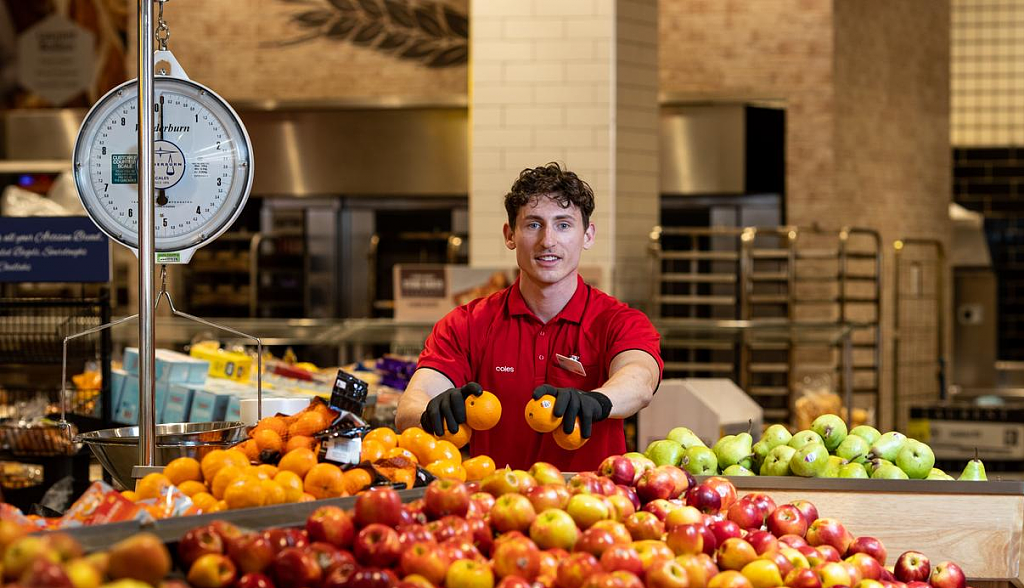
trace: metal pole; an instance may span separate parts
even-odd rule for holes
[[[155,258],[154,187],[153,169],[154,143],[153,38],[152,27],[153,9],[152,0],[138,0],[138,68],[139,74],[138,123],[139,283],[139,388],[140,394],[139,427],[139,465],[145,467],[155,466],[155,375],[154,318],[154,262]]]

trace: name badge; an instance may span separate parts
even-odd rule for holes
[[[587,375],[582,364],[574,357],[567,357],[556,353],[555,357],[558,363],[559,367],[573,373],[583,376]]]

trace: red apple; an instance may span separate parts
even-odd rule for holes
[[[226,542],[243,534],[242,530],[235,525],[229,522],[221,520],[214,520],[210,525],[214,531],[220,535],[222,539]]]
[[[581,588],[625,588],[625,586],[622,579],[613,575],[612,573],[604,572],[600,572],[588,577],[584,582]]]
[[[276,588],[270,577],[262,573],[254,572],[243,574],[236,582],[233,588]]]
[[[618,570],[610,573],[613,579],[618,582],[621,588],[644,588],[644,582],[634,573],[622,570]]]
[[[759,559],[764,559],[772,561],[778,570],[782,578],[783,578],[795,567],[792,561],[784,554],[779,550],[775,550],[759,554]],[[778,585],[781,585],[781,577],[780,582]]]
[[[484,556],[488,556],[492,553],[494,540],[494,534],[490,524],[489,520],[481,518],[467,520],[472,536],[472,542]]]
[[[615,544],[630,544],[633,540],[632,536],[624,523],[611,520],[604,520],[596,523],[590,528],[595,529],[601,529],[609,531],[613,537]]]
[[[689,588],[689,578],[686,569],[678,562],[673,559],[656,560],[646,571],[645,576],[645,583],[648,588]]]
[[[704,553],[710,556],[714,556],[717,550],[718,541],[715,535],[709,525],[703,524],[698,526],[701,532],[704,548]]]
[[[605,550],[600,559],[601,566],[605,571],[610,572],[620,570],[628,571],[637,574],[642,574],[643,570],[643,564],[637,551],[633,546],[616,545],[606,550]]]
[[[760,509],[750,501],[740,500],[733,503],[729,508],[727,512],[727,518],[744,530],[755,530],[760,529],[764,523],[764,517]]]
[[[431,531],[438,542],[443,542],[448,540],[457,538],[461,540],[472,541],[472,533],[469,522],[464,518],[454,515],[446,515],[437,520],[428,523],[427,528]]]
[[[552,464],[544,462],[536,462],[529,468],[528,473],[536,480],[539,485],[554,484],[561,485],[565,485],[566,481],[561,471]]]
[[[291,547],[303,547],[309,544],[306,534],[296,529],[288,528],[271,528],[263,531],[263,535],[267,540],[272,549],[276,554],[285,549]]]
[[[929,577],[929,582],[933,588],[966,588],[966,579],[962,570],[957,564],[948,561],[944,561],[935,565],[932,570]]]
[[[675,493],[677,482],[676,477],[667,470],[662,465],[651,470],[645,471],[640,477],[636,485],[636,490],[638,497],[642,503],[647,503],[653,500],[675,498],[679,495]]]
[[[668,547],[677,555],[695,555],[703,552],[704,548],[703,541],[703,535],[701,531],[704,525],[692,524],[686,525],[679,525],[668,531],[665,541]]]
[[[486,563],[465,560],[463,561],[455,561],[449,569],[446,575],[445,584],[446,588],[490,588],[493,584],[494,580],[492,571]]]
[[[189,568],[201,556],[207,554],[223,554],[225,550],[224,542],[218,533],[208,526],[189,529],[178,543],[178,556],[184,566]]]
[[[46,558],[35,558],[28,566],[21,575],[17,583],[11,585],[20,588],[74,588],[72,581],[60,563]],[[215,557],[223,557],[221,554]]]
[[[806,540],[803,536],[790,534],[786,534],[779,537],[779,541],[795,549],[804,546],[809,546]]]
[[[376,486],[364,491],[358,494],[355,503],[355,523],[361,528],[374,523],[395,527],[401,523],[402,502],[401,498],[393,488],[386,486]]]
[[[759,556],[767,552],[779,551],[780,544],[776,536],[769,532],[762,530],[758,530],[748,534],[745,538],[754,548]]]
[[[401,546],[397,531],[382,524],[373,523],[361,529],[356,537],[353,551],[357,561],[364,566],[387,568],[397,561],[401,552]]]
[[[633,542],[632,546],[637,551],[644,569],[647,570],[654,562],[665,559],[673,559],[675,556],[674,552],[663,542],[659,540],[642,540]]]
[[[931,588],[931,584],[928,582],[915,581],[905,583],[905,588]]]
[[[675,508],[668,513],[664,520],[667,531],[677,526],[687,524],[703,524],[704,516],[700,511],[693,507],[684,505]]]
[[[708,525],[714,534],[719,545],[721,545],[727,538],[740,538],[742,535],[742,531],[737,524],[729,520],[723,520],[719,521],[715,521]]]
[[[470,496],[472,502],[477,505],[481,512],[485,514],[490,512],[490,510],[493,506],[496,500],[494,496],[485,492],[473,492]]]
[[[834,519],[826,518],[817,518],[809,527],[806,536],[807,541],[811,546],[830,545],[836,549],[839,554],[844,554],[853,541],[853,537],[850,534],[840,522]]]
[[[350,552],[342,550],[328,543],[322,542],[315,542],[304,548],[306,552],[313,556],[314,560],[320,568],[324,577],[336,568],[348,565],[354,567],[355,563],[354,557]]]
[[[497,577],[516,576],[532,581],[538,574],[540,566],[540,553],[536,545],[528,539],[522,539],[506,542],[495,549],[493,559],[493,569]]]
[[[664,521],[668,518],[668,515],[682,507],[671,502],[667,499],[655,499],[644,504],[638,512],[648,512],[655,515],[659,520]]]
[[[463,483],[457,480],[448,478],[444,479],[436,479],[428,484],[423,496],[424,506],[423,511],[430,520],[435,520],[447,515],[456,515],[464,518],[468,511],[471,500],[469,491]]]
[[[417,542],[436,542],[436,539],[431,531],[425,525],[414,523],[400,526],[396,529],[399,534],[399,541],[404,549]]]
[[[608,503],[605,502],[605,497],[603,496],[584,494],[576,494],[571,497],[565,510],[572,518],[580,529],[587,529],[598,521],[610,518],[611,514]]]
[[[228,588],[236,579],[236,567],[227,556],[217,553],[208,553],[198,557],[190,567],[187,577],[189,584],[196,588]]]
[[[822,584],[817,574],[811,568],[796,568],[789,572],[784,579],[784,585],[788,588],[822,588]]]
[[[820,516],[814,504],[806,500],[800,499],[799,500],[795,500],[789,503],[794,506],[799,510],[800,510],[806,520],[808,525],[812,524]]]
[[[446,554],[437,548],[436,544],[428,542],[420,542],[412,545],[403,551],[400,557],[398,568],[403,575],[417,574],[422,576],[435,585],[440,585],[444,580],[447,569],[451,563]]]
[[[751,502],[760,508],[766,518],[771,515],[776,508],[776,502],[768,495],[761,492],[755,492],[744,495],[743,499]]]
[[[789,547],[780,542],[780,546],[779,553],[785,557],[790,563],[792,568],[807,568],[811,567],[805,555],[795,548]]]
[[[864,553],[855,553],[844,560],[857,567],[862,579],[879,580],[881,576],[882,567],[880,563],[871,556]]]
[[[812,568],[818,575],[824,588],[830,588],[836,586],[854,586],[848,570],[844,565],[838,562],[828,562]]]
[[[569,557],[569,552],[559,548],[548,549],[539,552],[539,562],[538,574],[534,581],[543,583],[548,586],[553,586],[557,573],[558,563],[563,560]]]
[[[632,485],[636,474],[636,468],[630,459],[620,455],[606,457],[599,466],[598,471],[601,475],[611,478],[615,484]]]
[[[709,485],[714,488],[721,498],[721,510],[728,510],[737,499],[737,495],[735,487],[728,478],[718,476],[714,476],[706,479],[703,483]]]
[[[534,508],[535,512],[541,512],[550,508],[565,509],[572,495],[569,490],[564,484],[560,485],[547,484],[537,486],[522,494],[527,498]]]
[[[454,562],[462,559],[466,559],[478,561],[487,561],[476,547],[470,542],[459,539],[453,539],[442,543],[437,547],[445,553],[450,561]]]
[[[301,548],[289,547],[278,553],[271,567],[272,575],[278,588],[300,588],[310,586],[315,586],[322,580],[322,572],[313,556]]]
[[[808,545],[796,548],[798,552],[804,556],[808,562],[808,564],[812,569],[827,562],[825,555],[814,547]]]
[[[605,497],[605,501],[610,505],[611,510],[611,514],[610,518],[617,521],[623,521],[629,516],[638,511],[633,501],[622,493],[617,493],[610,496]]]
[[[512,471],[519,481],[518,491],[525,494],[530,489],[539,485],[537,479],[527,471],[518,469]]]
[[[884,567],[887,559],[887,552],[882,542],[873,537],[863,536],[855,539],[848,549],[846,555],[849,556],[856,553],[864,553],[871,556],[875,559]]]
[[[612,546],[617,544],[615,536],[607,529],[596,527],[591,527],[583,532],[580,536],[574,547],[575,552],[586,552],[591,554],[598,558],[602,555],[605,550]]]
[[[600,493],[601,484],[598,480],[598,476],[592,472],[582,472],[573,476],[567,483],[568,488],[572,494],[583,493],[596,494]]]
[[[712,556],[705,553],[696,555],[698,560],[704,568],[705,573],[704,575],[708,582],[717,575],[720,571]]]
[[[787,504],[776,508],[767,518],[767,527],[770,532],[777,537],[785,535],[796,535],[802,537],[806,534],[809,524],[801,511],[791,504]]]
[[[231,540],[227,546],[227,553],[238,568],[239,573],[244,574],[262,572],[270,566],[278,550],[273,547],[270,541],[264,534],[250,533]]]
[[[516,493],[507,493],[500,496],[496,501],[490,512],[490,522],[493,529],[500,533],[516,530],[523,532],[527,530],[537,517],[536,511],[530,500],[524,495]],[[541,488],[537,486],[534,490]]]
[[[399,583],[395,573],[388,569],[370,568],[363,568],[355,571],[349,576],[346,584],[339,585],[323,586],[320,588],[393,588]]]
[[[841,561],[839,563],[845,567],[850,577],[850,586],[856,586],[863,578],[861,571],[853,562]]]
[[[723,570],[732,570],[739,571],[747,564],[757,559],[757,554],[753,547],[746,541],[737,537],[728,537],[719,545],[716,551],[718,567]]]
[[[314,511],[306,520],[306,531],[311,541],[328,543],[336,547],[346,549],[350,547],[355,536],[355,525],[352,519],[344,509],[336,506],[323,506]]]
[[[664,525],[653,513],[642,511],[631,514],[623,523],[629,532],[633,540],[654,539],[660,539],[663,535],[665,531]]]
[[[718,513],[721,509],[721,496],[715,488],[705,483],[702,483],[688,491],[686,500],[688,505],[696,508],[703,513],[708,514]]]
[[[529,536],[541,549],[560,548],[570,551],[578,539],[579,531],[571,516],[563,510],[550,509],[538,515],[529,528]]]
[[[714,577],[708,583],[708,588],[752,588],[751,582],[738,571],[732,570],[724,570]]]
[[[677,467],[669,465],[663,465],[655,468],[657,470],[659,469],[669,474],[674,482],[674,487],[671,493],[670,498],[674,499],[683,496],[689,487],[690,481],[685,471]],[[732,495],[735,496],[734,490]]]
[[[706,588],[707,581],[710,579],[704,566],[697,554],[689,554],[685,555],[679,555],[674,560],[681,565],[686,570],[689,583],[689,588]]]
[[[820,545],[815,548],[822,557],[825,562],[841,562],[841,557],[838,551],[832,545]]]

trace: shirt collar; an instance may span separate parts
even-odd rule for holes
[[[563,320],[579,324],[581,321],[589,293],[589,287],[583,280],[577,273],[577,286],[575,292],[566,305],[551,321]],[[520,280],[518,276],[511,287],[507,304],[508,313],[512,316],[529,316],[539,320],[528,307],[520,291]]]

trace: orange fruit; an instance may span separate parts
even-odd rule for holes
[[[208,489],[204,483],[192,480],[188,480],[177,485],[180,491],[187,496],[191,497],[199,493],[205,493]]]
[[[478,430],[487,430],[492,428],[499,423],[501,415],[501,405],[496,395],[485,390],[480,396],[469,396],[465,401],[466,415],[467,419],[466,423],[471,429]]]
[[[296,435],[289,438],[284,447],[286,453],[294,449],[301,448],[311,449],[315,446],[316,442],[312,437],[301,435]]]
[[[252,478],[258,480],[267,480],[272,479],[272,476],[267,473],[267,471],[259,469],[258,466],[251,465],[243,469],[243,476],[248,478]]]
[[[284,488],[273,480],[263,480],[260,485],[264,495],[264,505],[271,505],[286,503],[286,492]]]
[[[465,471],[460,464],[448,461],[437,461],[425,466],[426,470],[438,478],[459,479],[461,475],[461,481],[465,481]]]
[[[323,416],[327,420],[328,425],[336,419],[339,413],[337,412],[324,402],[318,402],[314,401],[311,405],[313,411]]]
[[[481,455],[466,460],[461,463],[467,474],[467,480],[474,481],[481,480],[487,476],[495,472],[496,466],[492,458],[486,455]]]
[[[234,465],[228,465],[221,469],[210,483],[210,493],[219,500],[224,498],[224,493],[228,485],[243,477],[244,470]]]
[[[399,437],[398,448],[406,449],[416,456],[418,463],[427,463],[431,452],[436,447],[436,439],[431,435],[419,429],[420,433],[411,433],[407,436],[406,433],[413,429],[409,429]]]
[[[219,512],[224,511],[228,509],[227,503],[223,500],[218,500],[214,508],[209,512]]]
[[[312,450],[300,448],[290,451],[283,456],[278,465],[279,471],[290,471],[296,474],[300,477],[304,477],[317,462],[317,458]]]
[[[200,492],[190,497],[194,506],[195,506],[204,512],[209,512],[209,509],[215,506],[217,502],[217,499],[207,492]]]
[[[260,451],[266,450],[275,451],[280,451],[284,446],[284,442],[281,436],[273,430],[267,429],[263,429],[255,433],[252,440],[254,440]]]
[[[363,439],[364,442],[369,441],[374,441],[380,443],[384,448],[389,449],[398,446],[398,433],[387,427],[378,427],[368,432]]]
[[[162,497],[171,485],[170,481],[163,473],[151,473],[138,480],[136,484],[135,492],[139,500],[142,500]]]
[[[233,448],[242,451],[250,462],[259,461],[260,449],[256,441],[252,439],[249,439],[237,445]]]
[[[258,466],[255,466],[256,470],[265,474],[270,479],[274,478],[278,472],[277,466],[269,464],[262,464]]]
[[[561,424],[561,417],[554,417],[552,412],[555,404],[555,397],[551,395],[545,395],[538,399],[531,399],[527,404],[525,410],[525,418],[530,427],[536,431],[543,433],[552,432]]]
[[[130,501],[134,502],[138,500],[138,496],[136,492],[131,490],[125,490],[120,493],[124,498]]]
[[[390,450],[397,449],[397,447],[387,448],[377,441],[369,440],[364,440],[361,446],[361,461],[368,461],[372,463],[383,458],[386,452]]]
[[[337,466],[327,463],[321,463],[312,467],[304,478],[304,490],[318,499],[338,497],[345,495],[345,484],[341,470]]]
[[[348,470],[343,473],[343,477],[345,484],[345,489],[348,494],[352,495],[366,488],[371,484],[373,479],[370,473],[365,469],[357,467]]]
[[[254,434],[262,430],[271,430],[278,434],[282,439],[286,436],[288,429],[288,424],[282,417],[276,416],[272,416],[268,417],[265,417],[259,421],[253,431]]]
[[[224,491],[223,501],[225,502],[228,509],[234,509],[264,506],[266,497],[262,484],[254,484],[250,480],[242,479],[238,479],[227,486]]]
[[[200,463],[192,457],[181,457],[173,460],[164,467],[163,474],[175,485],[180,487],[183,482],[190,481],[202,482],[203,478]]]
[[[552,434],[557,445],[563,449],[568,450],[575,450],[583,446],[588,440],[581,437],[580,429],[578,419],[576,425],[572,432],[567,436],[560,427],[554,430]]]
[[[285,491],[285,502],[291,503],[299,501],[304,491],[303,479],[292,471],[281,471],[274,477],[274,481]]]
[[[430,453],[428,457],[427,463],[439,461],[448,461],[456,463],[462,463],[462,458],[461,453],[458,448],[452,442],[442,439],[436,441],[434,449]]]
[[[305,412],[298,417],[295,422],[288,427],[288,436],[310,436],[325,429],[329,424],[328,419],[322,414],[315,412]]]
[[[247,454],[236,446],[228,449],[226,452],[225,459],[229,463],[243,468],[251,464]]]
[[[446,427],[445,434],[440,437],[440,439],[448,441],[458,448],[464,447],[470,440],[472,432],[471,428],[465,425],[459,427],[458,432],[454,433],[449,432]]]
[[[397,446],[403,448],[413,451],[414,448],[421,440],[426,438],[433,439],[433,436],[422,429],[418,427],[411,427],[404,430],[398,435]]]
[[[311,494],[304,492],[301,496],[301,498],[297,501],[300,502],[309,502],[317,500],[316,497]]]
[[[416,464],[423,463],[418,460],[417,456],[410,451],[399,447],[398,447],[385,451],[383,457],[384,459],[402,456],[406,457]]]
[[[228,464],[227,450],[215,449],[205,455],[201,461],[201,468],[203,479],[208,482],[212,480],[216,474],[218,470]]]

